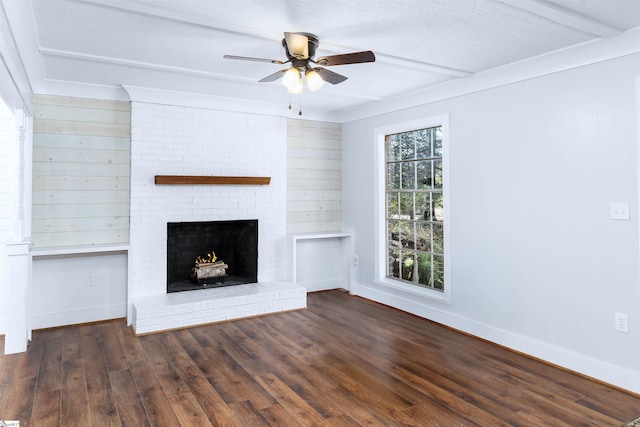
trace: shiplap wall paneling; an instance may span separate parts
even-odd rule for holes
[[[288,146],[287,233],[294,233],[340,231],[342,226],[341,215],[341,177],[342,173],[341,158],[341,124],[322,122],[288,119]]]
[[[37,95],[33,97],[34,115],[33,180],[33,216],[32,229],[34,246],[46,247],[126,243],[129,239],[130,124],[130,104],[126,102],[80,98]]]

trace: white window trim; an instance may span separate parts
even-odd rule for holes
[[[452,304],[451,255],[450,184],[449,169],[449,114],[441,114],[376,128],[374,130],[375,151],[375,178],[374,201],[375,205],[374,222],[376,228],[374,235],[376,259],[375,266],[375,280],[377,284],[410,293],[417,294],[444,303]],[[385,159],[385,135],[427,128],[435,127],[440,125],[442,129],[443,151],[443,185],[444,207],[444,255],[445,259],[444,278],[444,291],[430,289],[386,278],[386,236]]]

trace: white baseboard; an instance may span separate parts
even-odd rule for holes
[[[636,393],[640,393],[640,372],[607,363],[573,351],[517,334],[469,319],[438,308],[437,305],[426,305],[383,290],[360,284],[353,284],[351,293],[410,313],[436,322],[460,331],[514,350],[575,372]]]
[[[307,290],[307,292],[313,292],[326,290],[339,289],[348,289],[347,280],[342,278],[332,278],[334,279],[314,280],[312,281],[298,282],[299,285],[304,286]]]
[[[31,317],[31,329],[40,329],[61,326],[85,323],[110,319],[126,317],[126,304],[107,306],[80,310],[35,315]]]

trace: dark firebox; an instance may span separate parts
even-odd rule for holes
[[[232,220],[230,221],[181,222],[167,223],[167,292],[175,292],[189,290],[202,289],[208,287],[229,286],[257,282],[258,260],[258,220]],[[201,285],[193,281],[190,276],[197,257],[206,255],[213,250],[218,258],[228,265],[227,274],[223,281]]]

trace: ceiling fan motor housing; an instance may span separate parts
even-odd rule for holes
[[[309,33],[300,32],[298,33],[293,33],[302,36],[307,37],[308,41],[308,58],[298,58],[290,53],[289,49],[286,42],[285,38],[282,39],[282,44],[285,50],[286,55],[288,59],[292,61],[292,65],[295,67],[303,67],[307,65],[307,60],[314,57],[319,43],[319,39],[316,35]],[[296,66],[295,60],[306,60],[302,63]]]

